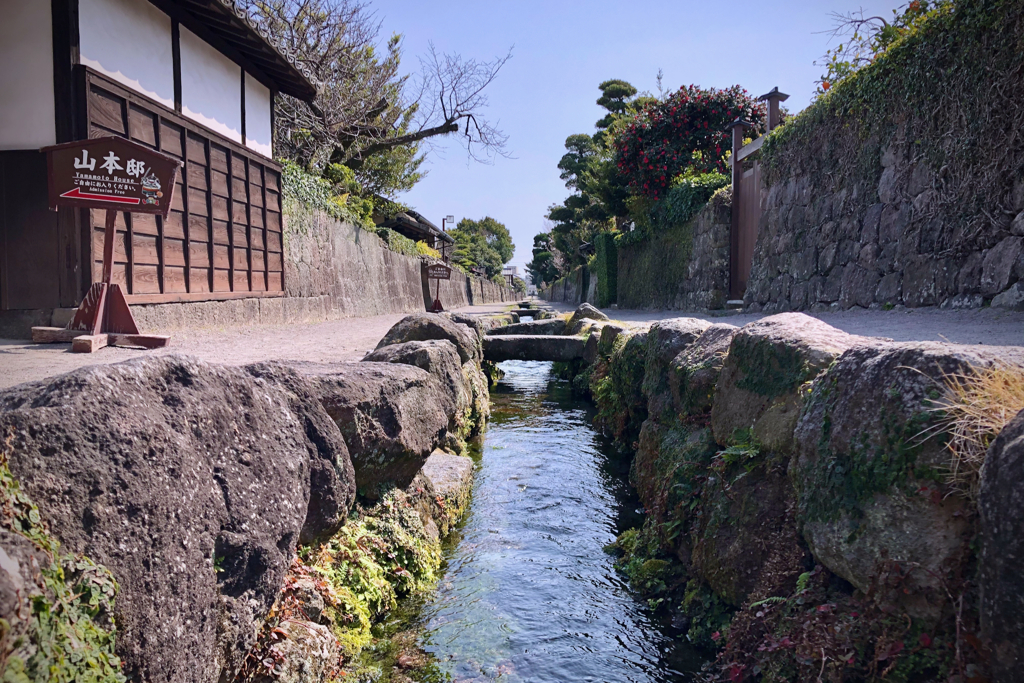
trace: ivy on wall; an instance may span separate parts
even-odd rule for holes
[[[943,228],[936,249],[951,249],[1003,231],[1012,219],[1013,186],[1024,174],[1024,142],[1018,132],[1024,129],[1024,113],[1019,94],[1024,86],[1024,4],[1016,0],[954,0],[932,9],[870,64],[841,81],[806,109],[770,134],[762,147],[763,175],[767,187],[802,173],[813,179],[817,193],[829,193],[844,188],[864,187],[860,200],[869,204],[877,201],[873,191],[882,175],[881,156],[895,141],[910,162],[925,162],[932,172],[932,188],[937,192],[922,218],[941,218]]]

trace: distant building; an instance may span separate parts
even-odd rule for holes
[[[504,278],[509,287],[514,287],[514,279],[519,277],[519,273],[518,266],[512,265],[504,265],[502,273]]]
[[[310,102],[317,92],[309,76],[230,0],[0,0],[0,128],[0,323],[36,311],[77,306],[92,282],[100,280],[104,221],[101,210],[48,209],[45,157],[39,147],[103,136],[121,136],[178,158],[185,162],[168,219],[142,214],[118,215],[113,280],[126,290],[129,304],[284,296],[280,165],[274,162],[274,96],[280,92]]]
[[[375,224],[391,229],[416,242],[422,241],[432,248],[440,252],[446,261],[450,260],[454,239],[449,235],[416,211],[411,210],[397,214],[392,218],[374,217]]]

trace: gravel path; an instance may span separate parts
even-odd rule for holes
[[[352,318],[320,323],[275,326],[233,327],[172,332],[171,345],[165,349],[149,351],[109,347],[93,354],[72,354],[69,344],[36,345],[20,340],[0,340],[0,389],[24,382],[61,374],[86,365],[117,362],[147,354],[183,353],[214,362],[237,365],[264,360],[297,360],[319,362],[359,361],[404,314],[395,314],[366,318]],[[847,332],[868,336],[888,337],[900,341],[946,341],[963,344],[1024,345],[1024,314],[986,309],[962,311],[943,311],[935,309],[909,309],[889,311],[852,311],[814,314],[817,318]],[[605,309],[605,313],[615,320],[639,322],[686,316],[740,325],[762,318],[763,314],[740,314],[717,316],[670,311],[646,311]],[[481,314],[506,310],[506,304],[462,308],[460,312]],[[559,311],[570,311],[574,308],[567,304],[552,304]]]
[[[320,362],[358,361],[377,344],[390,328],[407,314],[393,314],[363,318],[351,318],[319,323],[170,331],[171,341],[167,348],[148,351],[110,347],[91,354],[70,353],[70,344],[35,345],[23,340],[0,340],[0,389],[18,384],[64,373],[86,365],[114,363],[148,354],[180,353],[195,356],[207,361],[235,365],[267,360],[296,360]],[[464,307],[458,312],[471,313],[504,312],[506,304]]]
[[[898,341],[944,341],[961,344],[1007,345],[1024,346],[1024,313],[996,309],[942,310],[935,308],[885,310],[856,310],[808,314],[851,334],[891,338]],[[743,313],[720,315],[712,315],[674,311],[650,311],[603,309],[604,313],[614,320],[637,322],[645,322],[677,317],[693,317],[740,326],[759,319],[767,315]],[[568,304],[552,303],[552,307],[560,311],[571,311],[574,307]]]

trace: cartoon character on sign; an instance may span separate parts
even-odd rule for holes
[[[163,196],[161,183],[154,174],[151,172],[142,178],[142,193],[144,198],[144,202],[148,205],[158,205],[159,199]]]

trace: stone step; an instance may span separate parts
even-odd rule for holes
[[[584,337],[576,336],[528,335],[489,335],[483,338],[484,359],[496,362],[507,360],[564,361],[569,361],[583,356],[586,341]]]

